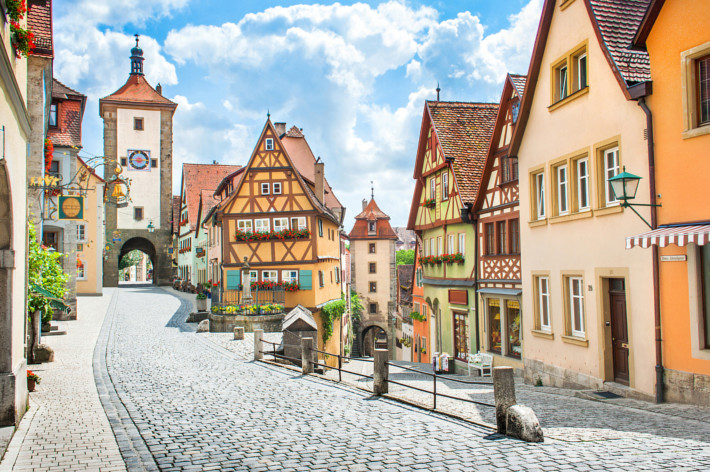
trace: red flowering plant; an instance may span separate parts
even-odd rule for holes
[[[40,384],[41,380],[41,378],[31,370],[27,370],[27,380],[34,380],[36,384]]]
[[[283,287],[285,291],[292,292],[298,291],[300,288],[300,286],[298,282],[283,282]]]
[[[250,284],[252,289],[266,290],[270,290],[282,286],[282,284],[278,282],[268,281],[254,281]]]
[[[420,258],[420,264],[425,265],[431,265],[440,264],[442,259],[438,256],[423,256],[421,257]]]
[[[431,198],[429,199],[425,199],[423,206],[427,208],[433,208],[436,206],[436,202],[435,198]]]
[[[237,230],[235,237],[235,241],[244,241],[248,242],[255,241],[262,241],[276,239],[283,240],[306,239],[310,237],[310,231],[307,229],[292,230],[286,229],[279,231],[256,231],[256,232]]]
[[[443,254],[441,257],[441,261],[447,264],[451,264],[455,263],[462,264],[464,263],[464,258],[462,254],[460,253],[455,253],[451,254]]]
[[[46,174],[50,172],[54,149],[53,143],[50,138],[45,138],[44,143],[44,150],[45,168]]]
[[[16,57],[19,58],[26,56],[35,48],[34,38],[34,34],[28,29],[23,28],[20,23],[27,11],[26,0],[6,0],[7,14],[10,20],[11,42],[15,50]]]

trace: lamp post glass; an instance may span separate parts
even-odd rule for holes
[[[639,183],[641,177],[630,173],[626,172],[624,167],[623,172],[609,179],[611,186],[616,198],[622,202],[626,202],[635,198]]]
[[[151,219],[147,227],[147,228],[150,233],[153,233],[155,229],[155,227]]]

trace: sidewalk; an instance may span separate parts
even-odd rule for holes
[[[93,352],[105,315],[115,289],[104,288],[104,295],[100,297],[78,297],[79,320],[65,323],[68,335],[43,337],[43,341],[55,350],[55,362],[28,366],[43,379],[35,392],[30,394],[30,408],[21,422],[0,465],[0,472],[14,470],[70,471],[95,470],[110,471],[126,471],[122,457],[96,390],[92,366]]]

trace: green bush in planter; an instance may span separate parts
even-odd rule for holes
[[[203,293],[198,293],[196,297],[197,300],[204,300],[208,297]]]

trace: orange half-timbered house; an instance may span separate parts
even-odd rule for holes
[[[245,258],[249,265],[252,282],[298,283],[298,290],[286,292],[285,306],[287,310],[300,304],[312,311],[322,333],[323,326],[319,311],[322,305],[341,298],[340,277],[340,226],[344,208],[338,207],[333,210],[327,204],[323,163],[311,156],[313,182],[307,181],[294,163],[287,148],[281,140],[287,135],[278,133],[269,119],[244,170],[228,183],[233,189],[227,198],[221,202],[217,211],[217,219],[221,221],[222,237],[222,288],[228,290],[238,289],[241,284],[241,271]],[[339,337],[339,326],[334,326],[333,335],[326,344],[319,335],[319,348],[337,353],[337,343],[330,346]],[[307,165],[305,157],[301,156],[301,166]],[[337,201],[333,196],[330,202]]]
[[[474,207],[477,228],[478,260],[477,292],[479,297],[479,332],[481,336],[481,349],[494,354],[494,365],[510,365],[522,369],[521,311],[522,282],[521,277],[518,175],[517,157],[509,154],[511,139],[517,120],[521,100],[526,80],[525,76],[508,74],[505,81],[482,179],[480,191]]]
[[[468,353],[478,348],[475,318],[476,277],[475,256],[475,228],[472,222],[472,210],[477,197],[498,104],[427,101],[425,106],[414,173],[415,189],[407,228],[416,232],[422,242],[420,261],[423,271],[421,282],[424,286],[423,298],[431,310],[430,352],[447,353],[461,362],[466,362]]]

